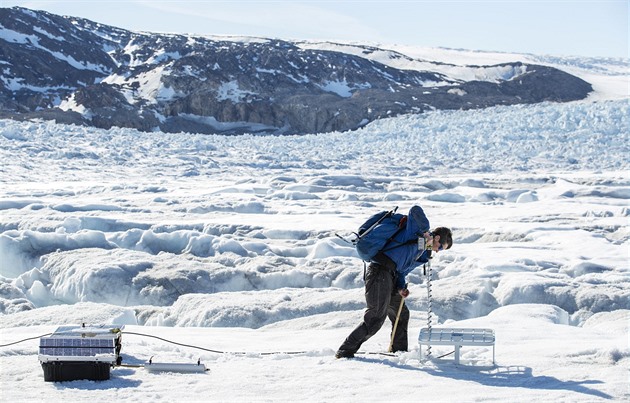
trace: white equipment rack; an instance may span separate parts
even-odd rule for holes
[[[492,346],[493,356],[493,364],[495,364],[495,335],[494,330],[490,329],[468,328],[422,328],[419,335],[419,350],[420,360],[423,361],[422,346],[424,344],[430,347],[432,345],[451,345],[455,347],[454,363],[459,365],[460,353],[461,346]]]

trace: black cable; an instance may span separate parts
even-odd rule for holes
[[[396,354],[392,353],[380,352],[360,352],[360,351],[354,354],[361,355],[381,355],[393,357],[396,357]]]
[[[154,338],[165,342],[185,347],[188,347],[210,352],[218,354],[229,354],[242,355],[251,354],[268,355],[285,354],[290,355],[303,354],[307,353],[306,351],[286,352],[263,352],[259,353],[237,352],[231,352],[225,351],[215,350],[193,345],[181,343],[170,340],[157,336],[152,335],[133,332],[123,331],[122,334],[128,334],[141,336]]]
[[[49,333],[39,336],[28,338],[11,343],[2,345],[0,345],[0,348],[7,347],[16,344],[22,343],[22,342],[35,339],[51,335],[53,333]]]
[[[450,352],[445,354],[438,357],[435,358],[438,359],[439,359],[447,356],[454,353],[456,351],[452,351]]]
[[[170,340],[157,336],[147,334],[124,331],[121,333],[126,334],[154,338],[169,343],[185,347],[193,348],[218,354],[226,354],[245,355],[249,354],[268,355],[279,355],[283,354],[290,355],[306,354],[308,351],[278,352],[263,352],[259,353],[237,352],[232,352],[215,350],[193,345],[181,343]],[[6,347],[27,341],[51,335],[53,333],[48,333],[42,335],[28,338],[7,344],[0,345],[0,348]],[[381,355],[395,357],[396,355],[392,353],[376,352],[357,352],[356,355]],[[441,358],[454,352],[452,352],[436,358]]]
[[[307,351],[279,352],[262,352],[258,353],[250,352],[232,352],[216,350],[193,345],[176,342],[157,336],[146,334],[133,332],[123,331],[122,334],[127,334],[148,337],[154,338],[165,342],[185,347],[189,347],[218,354],[226,354],[245,355],[249,354],[268,355],[279,355],[283,354],[290,355],[306,354]],[[376,352],[356,352],[357,355],[361,354],[370,355],[383,355],[388,356],[395,357],[396,355],[392,353]]]

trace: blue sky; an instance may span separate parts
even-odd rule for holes
[[[405,1],[390,0],[370,1],[308,1],[278,0],[274,1],[242,0],[217,1],[211,0],[107,0],[68,0],[64,1],[44,0],[20,1],[0,0],[2,7],[20,6],[65,15],[72,15],[127,29],[160,32],[259,36],[286,39],[320,39],[467,49],[557,55],[620,57],[628,58],[629,16],[629,0],[495,0],[451,1],[447,0]]]

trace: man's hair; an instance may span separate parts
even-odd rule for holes
[[[433,230],[433,234],[434,236],[439,235],[440,237],[440,244],[442,245],[443,249],[450,249],[452,245],[453,241],[452,240],[452,233],[450,229],[445,227],[439,227]]]

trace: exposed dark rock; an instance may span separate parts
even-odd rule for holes
[[[376,119],[408,113],[419,113],[431,109],[466,109],[547,101],[564,102],[585,98],[592,89],[589,83],[555,68],[517,62],[496,66],[460,66],[465,68],[505,71],[504,76],[483,81],[464,81],[441,73],[445,64],[433,63],[433,71],[402,70],[370,59],[371,54],[388,52],[391,61],[415,62],[403,54],[367,46],[353,46],[358,55],[336,51],[311,49],[303,43],[266,39],[235,41],[190,36],[136,33],[86,20],[15,7],[0,9],[0,57],[2,72],[0,79],[0,116],[18,119],[41,118],[105,128],[113,126],[172,132],[228,133],[261,132],[294,134],[353,130]]]

